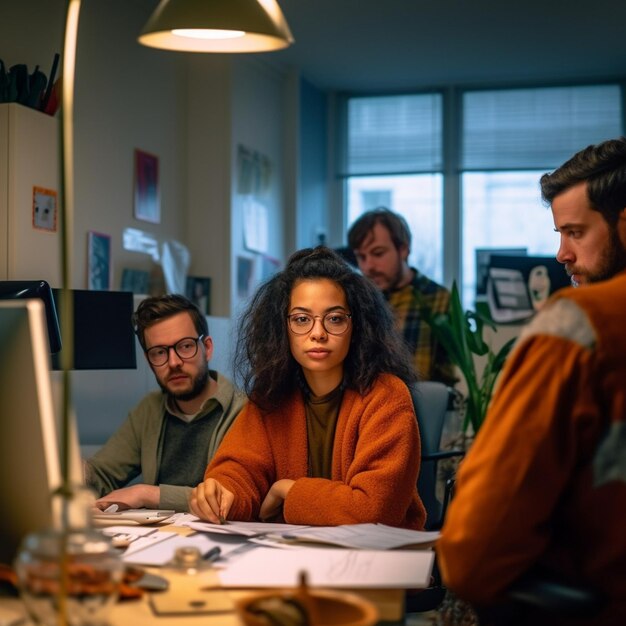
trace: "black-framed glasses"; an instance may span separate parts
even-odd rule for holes
[[[301,335],[308,334],[313,329],[316,319],[321,319],[322,325],[326,332],[333,335],[340,335],[346,332],[350,326],[351,314],[340,312],[330,312],[323,316],[304,313],[294,313],[287,316],[290,331],[297,335]]]
[[[148,359],[151,364],[157,367],[166,364],[169,358],[169,353],[172,348],[181,360],[187,360],[195,357],[198,351],[199,342],[204,338],[204,334],[196,338],[188,337],[183,338],[174,344],[168,346],[162,345],[154,346],[145,351]]]

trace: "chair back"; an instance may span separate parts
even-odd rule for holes
[[[441,524],[442,504],[436,495],[437,477],[437,462],[448,455],[437,454],[440,449],[441,438],[447,413],[456,410],[455,401],[457,394],[455,390],[443,383],[431,381],[420,381],[409,386],[417,418],[421,441],[421,467],[417,485],[419,495],[426,509],[427,515],[426,529],[436,528]]]

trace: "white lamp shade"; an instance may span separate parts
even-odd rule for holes
[[[148,21],[138,39],[141,44],[162,49],[198,52],[218,52],[225,53],[258,52],[276,50],[289,46],[294,40],[286,21],[276,0],[162,0]]]

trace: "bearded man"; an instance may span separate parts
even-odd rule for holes
[[[348,233],[348,245],[354,251],[360,271],[382,291],[395,315],[397,327],[414,357],[415,370],[421,380],[434,380],[453,385],[457,380],[454,367],[443,347],[436,340],[425,318],[427,314],[434,315],[447,312],[449,307],[450,294],[446,288],[438,284],[408,265],[411,242],[410,229],[403,217],[383,207],[362,214],[351,226]]]
[[[506,609],[516,625],[584,626],[620,626],[626,623],[626,534],[623,527],[626,508],[626,337],[623,320],[626,309],[626,138],[622,137],[585,148],[553,172],[541,177],[542,197],[551,204],[556,229],[561,239],[557,256],[578,289],[559,289],[523,331],[504,369],[484,423],[459,470],[456,488],[437,547],[443,580],[459,596],[485,611]],[[552,615],[532,607],[507,606],[507,590],[529,572],[536,572],[596,590],[605,605],[595,616]]]
[[[103,510],[113,503],[132,508],[157,508],[187,511],[190,490],[203,480],[204,471],[229,427],[245,404],[245,396],[224,376],[208,367],[214,352],[206,318],[191,301],[179,295],[146,298],[140,303],[133,317],[134,328],[149,365],[162,391],[149,392],[129,414],[126,420],[98,452],[84,463],[85,482],[100,496],[96,504]],[[127,484],[141,475],[142,483]]]

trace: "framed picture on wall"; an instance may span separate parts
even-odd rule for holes
[[[109,290],[111,282],[111,236],[93,231],[88,231],[87,279],[87,288],[91,290]]]
[[[211,278],[207,277],[188,276],[186,280],[186,296],[206,315],[210,315],[211,311]]]
[[[33,188],[32,221],[33,227],[37,229],[53,232],[57,232],[57,191],[35,186]]]
[[[160,223],[160,201],[159,178],[159,161],[158,157],[142,150],[136,149],[134,153],[134,215],[136,219],[154,223]]]

